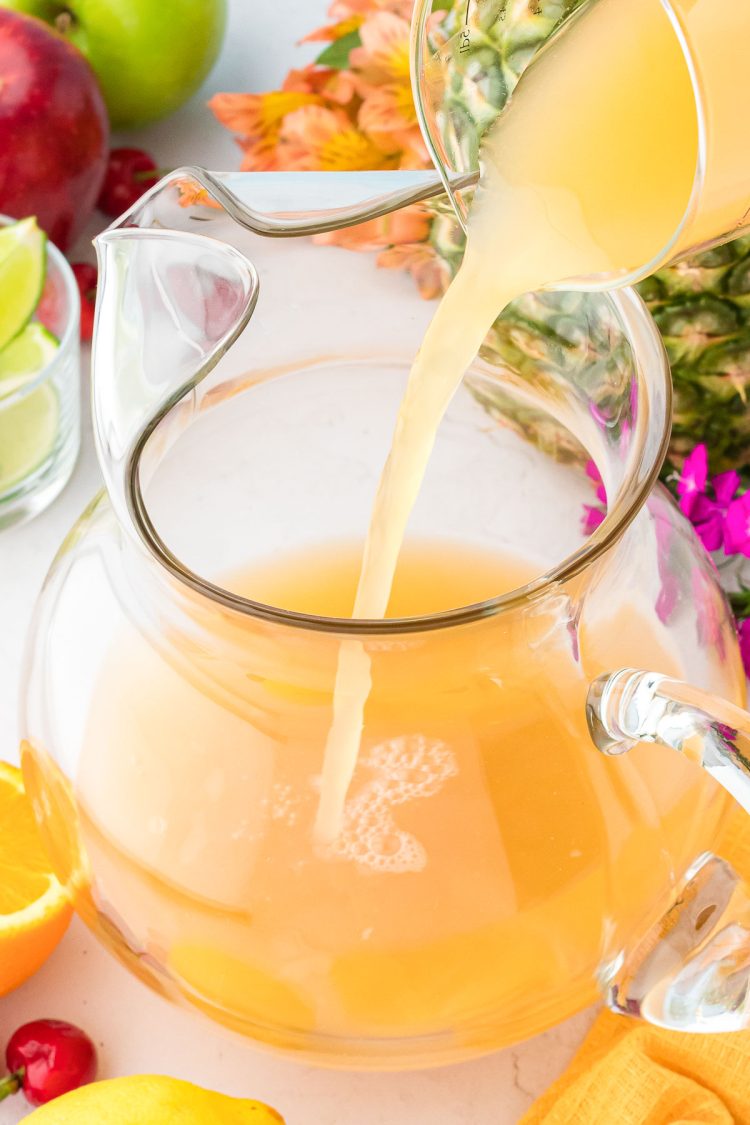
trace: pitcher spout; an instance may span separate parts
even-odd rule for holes
[[[269,237],[295,237],[329,232],[382,217],[404,207],[429,200],[446,192],[444,178],[435,170],[336,172],[337,206],[331,206],[331,172],[309,172],[217,173],[195,166],[186,166],[171,172],[151,188],[116,222],[116,226],[152,226],[156,224],[184,229],[188,222],[184,206],[193,202],[204,205],[201,220],[206,221],[218,213],[227,215],[241,226],[259,235]],[[479,172],[450,176],[449,186],[453,193],[477,184]]]
[[[131,533],[137,530],[133,520],[134,496],[143,481],[142,455],[148,438],[177,403],[184,402],[178,426],[170,430],[170,442],[183,430],[200,404],[199,386],[241,333],[252,316],[260,286],[254,266],[234,248],[205,236],[160,229],[117,229],[104,232],[95,241],[99,264],[99,284],[92,354],[92,386],[94,432],[98,456],[110,499],[121,522]]]

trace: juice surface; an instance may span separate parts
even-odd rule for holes
[[[328,1037],[340,1062],[347,1041],[440,1036],[446,1057],[522,1038],[594,999],[594,969],[604,951],[604,934],[623,935],[669,892],[670,881],[711,837],[718,816],[711,783],[676,757],[650,750],[613,763],[594,752],[585,729],[583,701],[588,674],[576,660],[568,631],[541,614],[380,641],[368,646],[372,680],[358,760],[337,841],[326,848],[313,838],[324,746],[330,723],[338,643],[311,633],[302,648],[247,635],[244,666],[222,665],[217,621],[205,679],[195,671],[201,655],[194,639],[164,638],[162,652],[135,633],[115,646],[103,666],[75,788],[85,864],[95,872],[94,901],[113,928],[126,919],[128,940],[144,964],[165,964],[174,987],[220,1020],[270,1041],[289,1043],[289,1035]],[[515,587],[538,570],[528,562],[443,543],[406,543],[388,610],[400,614],[456,607]],[[230,589],[312,613],[345,613],[355,590],[360,554],[356,545],[340,544],[268,563],[227,579]],[[594,663],[618,655],[675,672],[678,664],[634,609],[624,605],[599,633],[581,634],[582,662],[590,646]]]

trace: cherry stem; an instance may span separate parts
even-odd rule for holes
[[[10,1096],[16,1094],[21,1087],[24,1075],[24,1068],[21,1068],[10,1075],[0,1079],[0,1102]]]
[[[170,169],[154,168],[156,169],[151,169],[133,172],[133,180],[137,182],[155,181],[165,175]]]

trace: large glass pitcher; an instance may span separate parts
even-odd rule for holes
[[[24,775],[57,870],[85,921],[123,962],[158,991],[264,1043],[332,1064],[405,1067],[458,1059],[530,1036],[605,993],[613,1007],[677,1028],[722,1029],[746,1025],[750,905],[733,870],[714,854],[731,800],[697,761],[743,782],[744,681],[732,623],[709,559],[667,495],[654,487],[666,446],[670,415],[670,376],[657,330],[633,292],[531,294],[499,318],[449,411],[408,533],[415,584],[456,583],[456,560],[465,548],[523,560],[483,601],[375,623],[306,613],[273,602],[274,568],[296,551],[328,552],[331,563],[364,537],[373,494],[409,365],[432,310],[396,280],[383,285],[365,259],[296,239],[276,242],[237,227],[220,211],[180,209],[169,191],[151,198],[141,217],[151,228],[112,230],[99,238],[101,278],[93,363],[95,432],[106,485],[64,542],[41,595],[29,643],[23,704]],[[353,637],[372,658],[372,686],[358,761],[339,839],[322,851],[313,835],[338,652]],[[242,180],[246,203],[278,229],[297,230],[382,193],[382,177],[265,175]],[[581,527],[593,460],[607,489],[608,516],[589,539]],[[665,745],[639,745],[616,759],[597,752],[588,733],[591,728],[605,750],[628,748],[641,736],[690,751],[691,760]],[[685,698],[685,681],[728,700]],[[609,672],[625,668],[651,669],[637,684]]]

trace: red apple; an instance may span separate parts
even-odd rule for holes
[[[96,203],[106,168],[109,129],[105,107],[94,73],[80,51],[40,20],[0,8],[0,212],[19,219],[33,214],[52,240],[64,250],[82,230]]]

